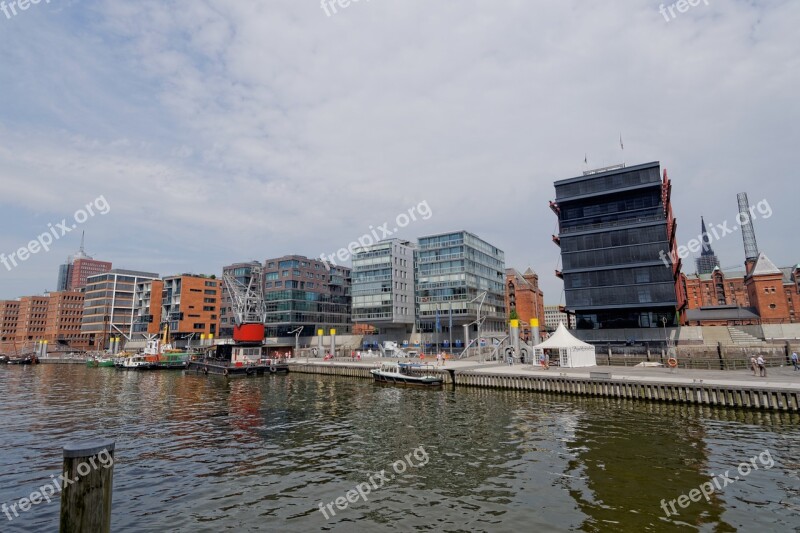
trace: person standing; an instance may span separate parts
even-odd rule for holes
[[[800,370],[800,366],[798,366],[798,354],[794,351],[791,356],[791,360],[794,367],[794,371],[796,371]]]
[[[759,354],[758,359],[757,357],[757,362],[759,370],[759,376],[762,377],[766,377],[766,373],[765,360],[764,360],[762,355]]]
[[[750,359],[750,363],[752,372],[754,376],[756,375],[757,365],[757,361],[755,356],[753,354]]]
[[[437,367],[441,365],[442,357],[441,353],[437,353]]]

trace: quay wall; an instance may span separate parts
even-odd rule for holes
[[[800,413],[800,390],[730,384],[722,385],[708,384],[700,382],[688,383],[645,381],[634,381],[627,379],[612,379],[609,372],[592,372],[589,377],[578,377],[562,375],[515,375],[504,373],[479,372],[467,370],[437,369],[429,372],[442,374],[447,385],[458,386],[598,397],[657,402],[662,402],[789,412]],[[293,363],[289,364],[291,372],[373,379],[369,367],[360,365],[307,363]]]

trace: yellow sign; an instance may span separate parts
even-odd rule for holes
[[[511,320],[510,321],[510,327],[513,328],[519,328],[519,320],[517,319],[513,319]]]
[[[334,329],[330,329],[330,335],[336,335],[336,330]]]
[[[318,329],[317,331],[317,335],[320,336],[324,336],[324,330],[322,329]]]
[[[538,318],[531,318],[530,321],[531,327],[539,327],[539,322]]]

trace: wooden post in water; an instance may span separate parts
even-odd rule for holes
[[[106,440],[69,444],[63,448],[63,468],[64,480],[61,495],[60,533],[110,533],[113,472],[115,441]]]

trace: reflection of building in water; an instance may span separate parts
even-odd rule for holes
[[[657,404],[628,403],[609,399],[578,399],[586,409],[572,440],[566,443],[567,448],[574,451],[574,459],[570,461],[570,475],[585,480],[570,484],[569,493],[588,517],[580,529],[592,531],[606,524],[618,524],[623,513],[628,531],[649,531],[663,523],[665,515],[661,505],[662,500],[669,502],[709,481],[708,468],[709,452],[706,447],[703,423],[692,407]],[[710,504],[704,499],[685,508],[676,507],[680,515],[665,519],[694,525],[719,524],[723,510],[718,496],[712,495]]]

